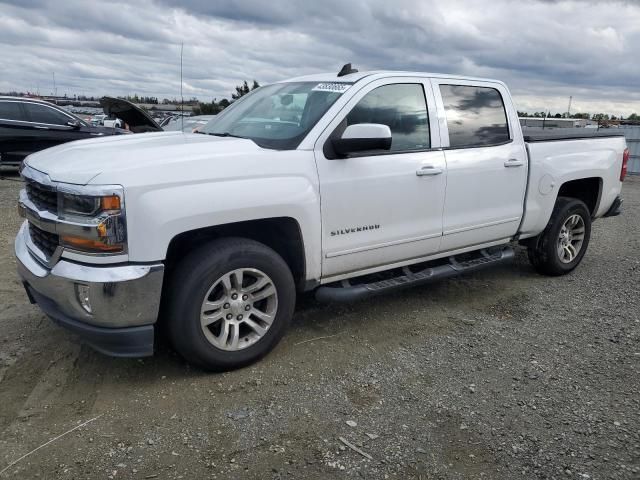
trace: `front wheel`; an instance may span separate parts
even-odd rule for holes
[[[213,241],[189,254],[180,264],[174,273],[167,291],[170,296],[168,326],[172,343],[181,355],[191,362],[208,370],[229,370],[252,363],[270,351],[283,336],[292,316],[295,304],[295,287],[292,275],[285,261],[274,251],[265,245],[251,240],[235,238]]]
[[[530,261],[536,270],[542,274],[554,276],[564,275],[576,268],[581,261],[585,253],[590,239],[591,227],[591,215],[585,203],[576,199],[565,197],[559,197],[557,201],[548,224],[545,229],[528,248],[528,254]]]

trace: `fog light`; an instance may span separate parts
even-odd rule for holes
[[[77,298],[80,304],[84,310],[90,314],[92,313],[92,309],[90,301],[90,288],[88,285],[80,284],[75,284]]]

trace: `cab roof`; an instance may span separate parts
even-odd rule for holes
[[[327,73],[321,73],[301,76],[281,81],[280,83],[289,82],[332,82],[355,83],[365,78],[369,78],[373,80],[389,77],[405,76],[431,78],[463,80],[467,81],[490,82],[492,83],[505,84],[501,81],[494,79],[457,75],[436,73],[402,71],[380,70],[375,71],[368,71],[345,74],[339,77],[337,72]]]

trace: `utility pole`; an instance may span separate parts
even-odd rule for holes
[[[54,92],[54,96],[57,97],[57,88],[55,78],[55,72],[52,73],[53,77],[53,82]]]
[[[567,118],[570,118],[571,105],[572,101],[572,96],[570,96],[569,99],[569,101],[567,113]]]

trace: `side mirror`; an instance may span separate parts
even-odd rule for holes
[[[75,129],[81,128],[79,127],[81,126],[80,122],[73,120],[71,120],[67,122],[66,125]]]
[[[375,150],[389,150],[392,142],[392,137],[390,129],[387,125],[362,123],[348,126],[343,132],[341,137],[332,139],[332,144],[335,152],[341,156],[345,156],[352,153]]]

